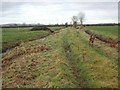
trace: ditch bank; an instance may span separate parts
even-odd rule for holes
[[[98,39],[103,42],[110,44],[111,47],[118,48],[118,45],[120,42],[118,39],[114,39],[110,37],[106,37],[100,34],[97,34],[89,30],[85,30],[86,33],[90,35],[95,35],[97,39]]]
[[[3,42],[2,45],[2,53],[5,53],[7,51],[11,50],[11,49],[16,47],[17,46],[18,46],[23,42],[25,43],[26,42],[33,41],[39,39],[41,39],[53,34],[58,33],[58,31],[56,32],[51,32],[48,34],[41,36],[39,36],[35,38],[27,40],[23,40],[23,41],[22,40],[20,41],[8,43],[9,42]]]
[[[10,49],[17,47],[18,45],[19,47],[22,42],[26,43],[24,42],[34,41],[35,40],[44,38],[52,34],[47,34],[47,35],[40,37],[35,38],[28,40],[15,42],[8,43],[6,42],[2,43],[2,53],[5,53],[7,51],[12,50]]]
[[[7,55],[3,55],[2,66],[3,67],[7,66],[11,64],[11,60],[13,60],[18,57],[24,55],[28,54],[41,52],[49,50],[47,46],[44,44],[43,45],[41,44],[42,45],[32,46],[32,48],[28,47],[26,48],[22,45],[19,47],[15,47],[12,52],[13,52],[13,54],[9,54],[6,56]]]

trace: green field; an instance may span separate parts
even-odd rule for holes
[[[25,42],[30,40],[39,39],[50,34],[50,32],[48,31],[30,31],[32,27],[27,27],[23,28],[2,28],[2,39],[3,49],[7,50],[5,49],[13,46],[11,45],[14,44],[15,46],[16,43]],[[55,31],[59,31],[61,28],[65,28],[63,27],[58,27],[60,26],[56,27],[48,27],[51,29]]]
[[[24,40],[22,41],[27,40],[28,40],[38,37],[40,38],[44,36],[48,35],[49,32],[47,31],[30,31],[30,30],[32,27],[28,28],[3,28],[2,30],[2,34],[3,42],[2,40],[3,44],[5,42],[15,42],[20,40]],[[57,26],[59,27],[48,27],[53,30],[55,30],[53,31],[60,30],[61,28],[65,28],[63,27]]]
[[[19,46],[16,47],[9,51],[4,54],[3,63],[3,87],[8,87],[8,88],[12,87],[23,88],[85,88],[83,87],[90,88],[118,88],[118,66],[116,57],[118,57],[117,54],[117,50],[100,43],[96,42],[93,48],[88,43],[89,36],[83,31],[69,27],[59,31],[59,33],[53,34],[48,36],[43,39],[39,39],[32,41],[23,43]]]
[[[93,31],[94,33],[104,35],[102,36],[110,37],[116,39],[118,38],[118,26],[87,26],[86,29],[89,30]]]
[[[2,31],[3,43],[6,42],[16,42],[21,40],[25,41],[23,40],[29,40],[37,37],[41,37],[46,35],[50,32],[42,31],[30,31],[30,28],[3,28]]]

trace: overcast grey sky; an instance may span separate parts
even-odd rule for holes
[[[104,0],[107,2],[83,2],[79,0],[60,0],[62,1],[55,0],[49,1],[51,0],[39,0],[39,2],[36,1],[32,2],[16,2],[12,1],[12,2],[5,0],[1,2],[2,6],[2,11],[1,9],[2,14],[0,17],[1,18],[2,18],[1,24],[12,23],[35,23],[48,24],[52,24],[69,22],[69,23],[71,22],[71,18],[73,15],[77,15],[80,12],[84,12],[85,14],[85,22],[83,23],[117,23],[118,21],[118,0],[109,0],[112,2],[108,2],[108,0]]]

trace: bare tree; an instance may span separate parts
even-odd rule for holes
[[[68,23],[66,21],[65,25],[66,29],[68,27]]]
[[[73,27],[76,28],[77,26],[78,17],[77,16],[73,16],[72,19],[73,23]]]
[[[78,18],[80,21],[81,27],[80,27],[81,29],[83,25],[83,21],[85,20],[85,13],[81,12],[79,12],[78,17]]]

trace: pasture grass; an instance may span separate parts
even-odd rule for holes
[[[13,47],[18,43],[25,42],[31,40],[39,39],[46,36],[50,34],[50,32],[48,31],[30,31],[32,27],[22,27],[24,28],[21,27],[19,28],[2,28],[2,43],[3,45],[2,50],[5,51],[8,49],[9,49]],[[59,27],[61,26],[57,27],[51,27],[49,28],[55,31],[57,31],[65,27]]]
[[[21,40],[26,41],[24,40],[29,40],[37,37],[41,37],[46,35],[50,32],[42,31],[30,31],[30,28],[18,28],[20,29],[16,28],[3,28],[2,31],[3,43],[6,42],[17,42]]]
[[[109,37],[116,39],[118,39],[118,26],[86,26],[86,29],[90,30],[97,34],[100,34],[104,36]]]

